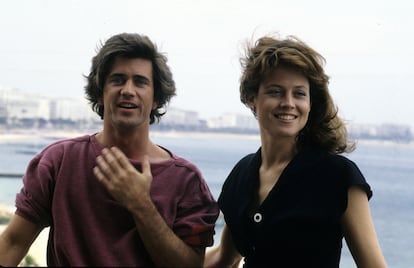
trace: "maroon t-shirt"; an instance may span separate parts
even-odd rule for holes
[[[93,136],[86,135],[81,137],[59,141],[50,145],[32,159],[23,178],[24,186],[16,197],[17,214],[34,223],[43,227],[51,226],[47,251],[47,261],[49,266],[149,266],[153,264],[140,238],[131,214],[110,195],[94,175],[92,169],[96,164],[95,160],[103,148]],[[171,153],[172,157],[168,160],[151,164],[153,179],[150,192],[152,200],[167,223],[177,236],[193,247],[204,247],[213,245],[214,226],[219,213],[218,207],[206,183],[197,167],[188,161]],[[137,169],[141,169],[140,162],[131,161]]]

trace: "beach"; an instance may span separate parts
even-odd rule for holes
[[[84,135],[91,135],[94,133],[98,132],[98,130],[83,131],[57,130],[16,130],[14,131],[0,131],[0,142],[10,142],[29,141],[35,139],[48,139],[52,140],[70,138],[76,137]],[[248,139],[259,139],[259,134],[243,134],[237,133],[215,132],[182,131],[177,131],[173,130],[167,131],[155,131],[150,131],[150,136],[155,137],[160,137],[181,138],[185,137],[200,138],[212,138],[214,137],[219,138],[223,138],[242,137]]]
[[[26,130],[18,129],[20,130],[8,131],[0,131],[0,143],[5,142],[10,142],[29,141],[35,139],[43,139],[54,140],[77,137],[79,136],[96,133],[99,130],[90,130],[84,131],[72,130]],[[198,138],[242,138],[252,140],[259,140],[260,136],[256,134],[229,133],[223,132],[210,132],[188,131],[177,131],[173,130],[165,131],[155,131],[153,130],[149,132],[151,137],[158,137],[181,138],[185,137]],[[361,139],[359,140],[355,140],[357,147],[358,145],[373,146],[380,146],[407,147],[414,148],[414,141],[406,142],[399,142],[392,140],[366,139]]]

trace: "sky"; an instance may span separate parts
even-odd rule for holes
[[[201,118],[211,118],[227,113],[252,114],[239,100],[240,57],[246,40],[255,40],[263,35],[278,34],[282,37],[294,35],[307,43],[323,55],[326,60],[325,70],[330,77],[330,91],[342,118],[351,123],[362,124],[379,124],[388,123],[409,125],[414,131],[414,90],[412,81],[414,77],[414,15],[414,2],[409,0],[354,0],[342,1],[320,0],[293,0],[289,1],[265,0],[151,0],[144,1],[129,0],[15,0],[0,2],[0,89],[14,89],[50,97],[83,97],[85,81],[83,75],[89,72],[90,63],[99,44],[115,34],[123,32],[135,32],[149,36],[167,56],[177,87],[177,95],[171,101],[170,106],[198,112]]]

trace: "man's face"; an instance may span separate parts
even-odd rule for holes
[[[129,129],[137,128],[143,124],[149,124],[150,114],[152,110],[157,106],[154,100],[154,92],[152,66],[151,61],[145,59],[137,58],[130,59],[128,58],[117,58],[114,62],[112,68],[105,81],[104,86],[102,103],[104,106],[104,122],[107,127]]]

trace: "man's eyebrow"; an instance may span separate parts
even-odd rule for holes
[[[149,84],[150,83],[150,79],[143,75],[138,74],[134,74],[136,75],[133,75],[133,79],[135,80],[139,80],[140,82],[144,82]],[[109,78],[126,77],[127,75],[123,73],[112,73],[108,75],[108,79]]]
[[[110,77],[119,77],[126,76],[124,74],[120,73],[111,73],[107,76]]]

